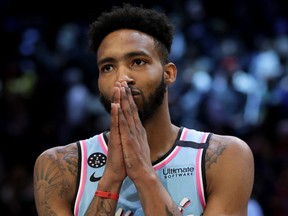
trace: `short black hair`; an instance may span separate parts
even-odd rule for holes
[[[169,21],[168,17],[165,13],[151,9],[145,8],[142,6],[133,6],[125,2],[122,7],[118,6],[114,6],[110,12],[104,12],[90,25],[88,33],[89,49],[90,50],[96,53],[103,39],[110,33],[117,30],[124,29],[131,29],[139,31],[147,34],[153,37],[156,42],[156,46],[159,52],[159,56],[163,58],[164,61],[167,61],[168,55],[170,52],[173,39],[174,29],[174,25]]]

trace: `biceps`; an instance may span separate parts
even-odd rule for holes
[[[72,216],[73,214],[71,209],[67,202],[64,200],[55,199],[51,199],[47,201],[41,200],[35,197],[37,212],[39,216],[49,215],[54,216],[58,215],[65,216]]]
[[[230,191],[225,191],[224,190],[222,194],[217,194],[211,195],[208,199],[207,205],[205,210],[204,212],[204,216],[226,215],[237,216],[243,216],[247,215],[248,200],[246,194],[247,193],[241,193],[240,188],[238,191],[234,190]]]
[[[68,189],[67,182],[65,181],[63,172],[56,161],[42,157],[37,160],[35,164],[34,171],[34,197],[37,210],[39,215],[61,215],[72,215],[68,202],[67,193]]]
[[[251,193],[253,185],[254,174],[253,161],[250,152],[246,151],[241,151],[241,148],[228,148],[223,154],[207,173],[207,205],[204,216],[211,215],[247,215],[247,211],[248,203]]]

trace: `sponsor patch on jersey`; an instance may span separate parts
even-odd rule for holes
[[[162,179],[169,179],[178,178],[189,177],[193,176],[194,172],[194,167],[192,166],[181,166],[177,167],[166,167],[161,170],[160,177]]]

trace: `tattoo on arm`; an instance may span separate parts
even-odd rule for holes
[[[105,199],[103,199],[99,198],[99,206],[101,207],[98,207],[95,201],[90,203],[90,205],[85,214],[85,216],[88,215],[95,215],[95,212],[97,212],[97,215],[103,216],[107,216],[111,215],[111,216],[115,214],[114,211],[114,210],[109,200]]]
[[[61,170],[58,166],[58,162],[53,159],[55,158],[51,155],[44,156],[48,159],[46,159],[38,162],[34,177],[34,189],[37,194],[35,201],[38,207],[43,210],[44,215],[49,212],[49,215],[54,215],[54,214],[50,208],[49,203],[49,202],[52,198],[55,192],[56,193],[57,193],[59,197],[63,198],[65,188],[65,184],[63,176],[63,170]]]
[[[214,143],[213,145],[210,144],[207,150],[205,159],[206,161],[206,170],[210,168],[215,162],[216,164],[219,157],[220,157],[226,148],[226,145],[224,144],[219,145]]]
[[[77,178],[78,162],[77,152],[73,151],[65,150],[58,150],[57,152],[64,155],[63,158],[63,159],[66,163],[67,165],[67,169],[70,173],[72,175]]]
[[[42,156],[42,160],[40,160],[35,164],[34,183],[35,198],[35,202],[38,207],[39,211],[41,211],[41,215],[57,215],[51,208],[51,201],[57,196],[62,199],[66,197],[70,187],[65,178],[65,171],[68,167],[70,174],[75,176],[77,172],[77,158],[75,157],[75,153],[71,155],[68,151],[62,150],[57,150],[58,155],[46,153],[48,154]],[[68,166],[65,169],[64,162],[66,162]]]

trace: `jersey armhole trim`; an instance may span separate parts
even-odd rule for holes
[[[203,153],[201,165],[202,172],[202,176],[203,186],[204,195],[205,205],[207,202],[207,188],[206,171],[205,165],[206,163],[206,153],[207,149],[209,146],[209,142],[211,138],[212,134],[213,133],[209,133],[205,141],[205,143],[207,147],[203,149],[202,155]],[[206,208],[206,205],[205,206]]]
[[[78,140],[76,143],[78,155],[78,161],[77,165],[78,163],[77,171],[76,184],[75,191],[74,195],[73,204],[72,206],[74,207],[75,205],[77,194],[79,186],[80,180],[81,166],[82,162],[81,151],[80,143]],[[74,212],[73,208],[72,210]]]
[[[83,195],[86,179],[86,172],[87,166],[85,162],[84,161],[87,156],[86,140],[82,140],[82,141],[77,142],[78,152],[78,156],[80,159],[78,162],[78,166],[77,183],[77,187],[76,189],[77,193],[74,206],[74,215],[77,216],[78,216],[79,212],[79,208],[81,200]]]

